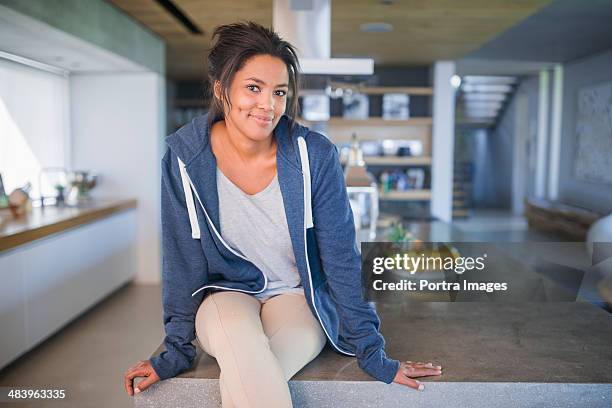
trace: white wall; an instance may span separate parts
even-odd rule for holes
[[[578,177],[576,171],[576,162],[579,143],[577,135],[578,115],[579,110],[578,101],[580,91],[590,87],[612,82],[612,48],[601,53],[570,62],[563,67],[563,97],[561,127],[560,165],[558,177],[559,200],[565,203],[582,207],[605,214],[612,213],[612,184],[593,179],[587,180]],[[602,104],[603,109],[592,115],[592,128],[584,130],[597,137],[598,144],[594,144],[591,153],[587,152],[587,157],[598,169],[597,173],[612,174],[612,160],[608,159],[612,153],[612,137],[609,130],[612,125],[610,111],[612,107],[612,95],[608,95],[608,104]],[[608,131],[599,131],[606,122]]]
[[[166,132],[165,111],[164,78],[156,73],[127,73],[123,74],[77,74],[70,78],[72,146],[72,156],[75,169],[90,169],[100,173],[99,185],[92,192],[93,197],[134,197],[138,199],[137,220],[138,266],[134,281],[145,283],[160,283],[160,163],[162,142]]]

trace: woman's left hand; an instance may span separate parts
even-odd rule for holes
[[[400,362],[400,366],[393,381],[393,382],[404,385],[419,390],[424,390],[424,385],[420,382],[412,378],[436,375],[441,375],[442,371],[442,367],[439,365],[434,365],[431,363],[414,362],[410,361]]]

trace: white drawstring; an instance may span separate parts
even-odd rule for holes
[[[192,239],[200,239],[200,231],[193,196],[191,189],[191,185],[189,177],[186,171],[185,166],[181,159],[177,157],[179,165],[183,188],[192,232]]]
[[[311,183],[309,163],[307,147],[306,143],[304,138],[300,136],[298,139],[298,144],[300,152],[301,163],[303,176],[304,180],[304,214],[305,224],[307,229],[313,227],[312,209],[311,202]]]
[[[311,200],[311,181],[308,155],[306,143],[303,137],[299,137],[298,140],[304,184],[304,220],[307,229],[313,227]],[[192,233],[192,239],[200,239],[200,231],[193,196],[191,189],[191,185],[189,177],[186,171],[184,163],[177,157],[179,165],[182,182]]]

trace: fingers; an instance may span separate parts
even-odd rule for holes
[[[426,363],[419,362],[405,361],[408,365],[411,365],[415,367],[425,367],[441,369],[443,368],[439,365],[434,365],[430,362]]]
[[[420,363],[422,362],[415,363],[407,361],[402,364],[402,372],[409,377],[419,377],[437,375],[441,375],[442,373],[441,366],[435,366],[431,363]]]
[[[442,365],[435,365],[430,362],[427,363],[419,362],[405,361],[404,363],[410,366],[412,366],[418,368],[429,368],[442,369]]]
[[[416,390],[422,391],[424,388],[424,386],[420,381],[412,379],[408,377],[403,377],[400,382],[400,383]]]
[[[140,361],[140,362],[128,370],[124,375],[124,386],[127,393],[131,396],[140,392],[147,388],[152,384],[160,380],[159,378],[148,361]],[[142,381],[134,388],[134,379],[138,377],[146,377],[146,379]]]
[[[421,362],[406,361],[402,362],[394,380],[394,382],[402,384],[417,390],[424,390],[424,384],[419,381],[410,377],[419,377],[437,375],[441,375],[442,371],[442,367],[439,365],[435,365],[430,362],[425,363]]]
[[[134,368],[126,372],[124,376],[124,383],[126,390],[130,396],[134,395],[133,383],[135,378],[138,377],[142,377],[146,375],[146,371],[144,369],[138,368]]]
[[[403,373],[409,377],[420,377],[429,376],[440,375],[442,374],[441,370],[433,368],[422,368],[412,367],[408,367],[403,370]]]
[[[138,384],[135,389],[136,394],[147,389],[150,386],[158,381],[158,377],[157,379],[155,375],[150,375],[139,383]]]

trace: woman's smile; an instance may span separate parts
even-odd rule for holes
[[[261,126],[266,127],[272,124],[273,120],[273,118],[268,116],[256,115],[249,115],[250,118],[254,120],[257,124]]]

